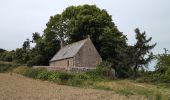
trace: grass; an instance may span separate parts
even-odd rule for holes
[[[7,72],[11,71],[15,68],[19,66],[20,64],[13,62],[8,62],[0,61],[0,72],[2,73],[3,72]]]
[[[149,99],[150,100],[170,100],[170,97],[167,96],[170,96],[170,88],[160,87],[162,86],[157,87],[157,85],[154,85],[142,83],[137,83],[133,81],[129,80],[114,80],[116,81],[104,82],[97,82],[95,85],[95,86],[100,87],[106,87],[118,93],[126,96],[133,95],[142,95]]]
[[[117,92],[117,93],[122,94],[126,96],[133,95],[133,92],[130,90],[126,89],[122,89],[118,91]]]
[[[94,86],[95,89],[107,90],[111,90],[113,89],[108,86]]]

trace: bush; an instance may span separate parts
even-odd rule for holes
[[[103,61],[103,62],[98,65],[97,64],[97,69],[96,69],[98,73],[103,74],[105,76],[109,76],[109,74],[111,70],[111,64],[109,62]]]
[[[81,74],[77,74],[76,77],[82,80],[86,80],[90,78],[87,74],[83,73],[79,73]]]
[[[4,72],[10,69],[11,65],[9,64],[4,64],[0,63],[0,72]]]
[[[73,78],[74,75],[72,74],[66,73],[62,72],[64,73],[60,73],[59,76],[59,80],[62,81],[66,81]]]
[[[57,82],[59,79],[59,73],[55,72],[50,72],[52,73],[48,75],[48,80],[50,81]]]
[[[16,70],[15,68],[13,72],[23,75],[25,74],[23,73],[27,73],[26,72],[29,68],[25,66],[19,66],[21,67],[17,67]]]
[[[103,81],[109,80],[106,78],[108,77],[102,76],[104,75],[100,73],[102,72],[98,70],[93,70],[83,73],[79,73],[73,74],[75,73],[58,72],[50,72],[43,68],[33,69],[29,67],[19,67],[14,70],[17,73],[28,77],[35,78],[43,80],[47,80],[59,83],[60,84],[65,84],[73,86],[91,85],[93,85],[94,82]]]
[[[68,80],[67,84],[73,86],[82,86],[82,85],[84,81],[84,80],[81,79],[77,77],[73,77],[73,78]]]
[[[106,77],[102,75],[103,74],[96,70],[92,70],[87,72],[86,73],[86,74],[91,81],[103,81],[107,79]]]
[[[37,77],[38,79],[47,80],[50,74],[50,72],[49,72],[45,69],[41,70],[39,70],[38,73]]]
[[[38,74],[38,70],[37,70],[30,68],[29,68],[25,66],[21,66],[17,68],[14,70],[14,72],[28,77],[35,78],[36,78]]]
[[[3,72],[10,71],[19,66],[20,65],[12,62],[4,62],[0,61],[0,72]]]
[[[23,75],[28,77],[35,78],[37,77],[38,73],[38,71],[30,68],[28,68]]]
[[[75,76],[70,79],[69,78],[68,85],[75,86],[82,86],[85,81],[89,79],[89,76],[88,75],[84,73],[79,73],[81,74],[76,74]]]
[[[97,66],[96,71],[100,76],[104,76],[110,78],[111,79],[115,79],[116,75],[115,77],[115,70],[116,69],[112,68],[112,64],[106,61],[104,61],[98,65]]]

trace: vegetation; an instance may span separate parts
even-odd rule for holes
[[[18,48],[12,51],[6,51],[2,49],[0,53],[0,61],[11,61],[19,63],[26,64],[29,66],[40,65],[48,65],[50,60],[53,56],[60,48],[60,41],[63,41],[65,45],[74,42],[87,38],[87,35],[90,35],[91,39],[97,50],[103,59],[105,61],[109,64],[109,68],[107,70],[107,76],[112,77],[125,78],[133,76],[137,76],[138,67],[148,64],[152,58],[152,56],[148,54],[155,45],[148,45],[151,40],[150,37],[147,41],[145,31],[144,33],[140,33],[139,29],[135,29],[137,42],[134,46],[129,46],[127,43],[127,39],[125,35],[121,32],[118,29],[112,20],[111,14],[110,16],[105,9],[100,9],[94,5],[83,5],[79,6],[71,6],[65,9],[61,14],[57,14],[50,17],[49,21],[47,22],[46,27],[42,35],[40,33],[36,32],[32,34],[32,39],[27,39],[23,43],[22,48]],[[30,48],[30,43],[35,43],[35,47]],[[149,58],[143,58],[148,57]]]
[[[143,75],[143,79],[144,78],[148,81],[154,83],[163,83],[165,87],[166,86],[169,87],[170,83],[170,54],[168,54],[164,53],[166,54],[161,54],[157,55],[157,64],[155,68],[155,71],[151,72],[145,72],[145,74]]]
[[[100,9],[94,5],[83,5],[79,6],[71,6],[65,9],[62,13],[51,16],[42,35],[40,33],[36,32],[32,34],[32,39],[27,39],[23,43],[22,48],[17,48],[16,50],[8,51],[0,48],[0,61],[4,61],[0,63],[0,71],[2,72],[10,70],[18,66],[16,63],[22,64],[26,64],[30,67],[36,65],[48,65],[49,61],[55,53],[59,50],[60,46],[60,41],[63,41],[65,45],[74,42],[87,38],[87,35],[90,35],[91,39],[100,55],[101,55],[104,61],[99,65],[98,65],[96,70],[93,70],[85,73],[81,73],[75,74],[76,73],[56,72],[49,72],[44,69],[33,69],[26,67],[20,67],[16,69],[16,72],[29,77],[45,80],[49,80],[61,84],[65,84],[74,86],[95,85],[96,88],[111,89],[110,87],[106,86],[99,86],[95,84],[98,82],[103,82],[108,81],[119,78],[136,78],[136,82],[141,82],[168,84],[167,87],[170,83],[170,55],[166,49],[164,54],[154,55],[151,50],[157,45],[155,44],[150,44],[152,37],[147,38],[146,32],[142,32],[137,28],[135,29],[136,37],[136,43],[133,45],[128,45],[126,36],[121,32],[118,29],[112,20],[112,16],[108,14],[106,10]],[[157,59],[157,64],[154,72],[147,71],[147,66],[152,59]],[[125,89],[126,90],[116,90],[119,92],[129,95],[134,93],[134,91],[130,91]],[[30,43],[35,43],[35,47],[30,48]],[[158,92],[157,99],[162,97]],[[11,63],[4,63],[5,60]]]
[[[113,81],[109,78],[108,78],[101,74],[98,73],[100,72],[96,70],[90,72],[82,73],[75,73],[57,72],[50,72],[43,68],[35,69],[34,69],[27,67],[19,67],[14,70],[15,73],[22,74],[22,75],[33,78],[42,80],[46,80],[58,83],[59,84],[67,85],[72,86],[87,88],[92,88],[106,90],[112,90],[118,93],[126,96],[133,95],[142,95],[146,97],[151,100],[151,99],[155,100],[155,98],[159,100],[168,100],[170,93],[170,88],[166,88],[161,86],[152,85],[139,83],[135,83],[134,81],[126,80],[117,80]],[[97,73],[94,75],[92,74]]]
[[[19,66],[19,64],[10,62],[6,62],[0,61],[0,72],[4,72],[11,71],[17,67]]]

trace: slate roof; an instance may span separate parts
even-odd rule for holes
[[[60,60],[68,58],[73,57],[77,54],[80,49],[85,43],[87,40],[86,38],[85,40],[83,40],[70,44],[65,46],[58,51],[50,61],[50,62],[53,61]]]

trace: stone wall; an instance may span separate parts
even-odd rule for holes
[[[49,66],[33,66],[33,69],[40,68],[45,68],[49,71],[62,71],[66,72],[64,71],[71,72],[85,72],[90,70],[94,70],[96,68],[94,67],[71,67],[69,68],[63,67]]]

